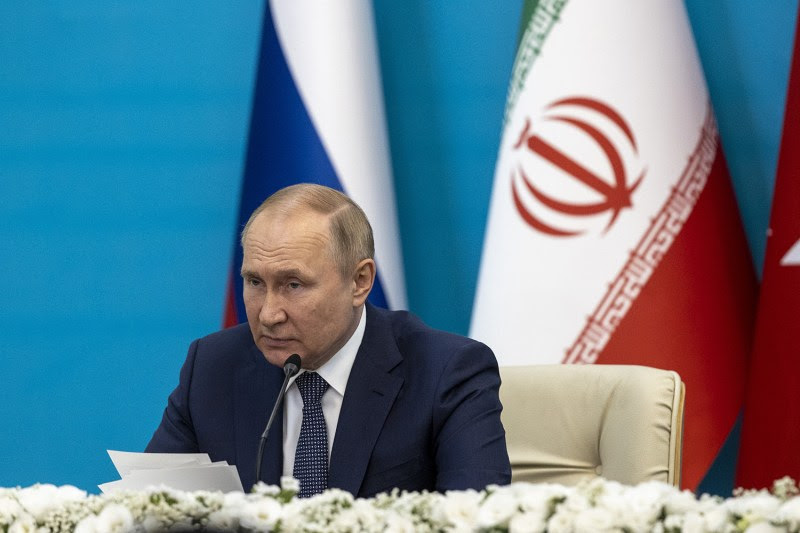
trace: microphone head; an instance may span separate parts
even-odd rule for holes
[[[301,365],[301,357],[297,354],[291,354],[287,359],[284,364],[283,369],[285,376],[292,376],[298,373],[300,369]]]

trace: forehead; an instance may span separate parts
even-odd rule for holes
[[[267,209],[255,217],[247,231],[243,244],[244,261],[305,261],[322,256],[328,257],[327,253],[330,249],[329,216],[307,209],[294,210],[288,213],[277,210]]]

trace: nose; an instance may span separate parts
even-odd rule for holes
[[[284,307],[278,296],[266,294],[264,297],[259,313],[259,320],[262,325],[266,327],[271,327],[285,321],[287,317]]]

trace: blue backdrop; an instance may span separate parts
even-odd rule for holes
[[[89,490],[116,476],[104,449],[142,450],[156,426],[190,340],[219,328],[237,207],[263,3],[111,1],[0,2],[0,377],[0,486],[28,485],[38,481],[74,484]],[[403,2],[376,2],[376,17],[410,308],[434,326],[461,333],[468,329],[507,84],[513,58],[521,2],[407,0]],[[756,267],[761,267],[798,0],[768,2],[687,0]]]

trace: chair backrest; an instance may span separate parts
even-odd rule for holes
[[[599,476],[632,485],[648,480],[660,480],[678,486],[680,482],[681,451],[684,401],[684,385],[676,372],[631,365],[535,365],[518,367],[502,367],[500,395],[503,406],[502,420],[505,427],[513,481],[550,482],[572,485],[584,479]]]

